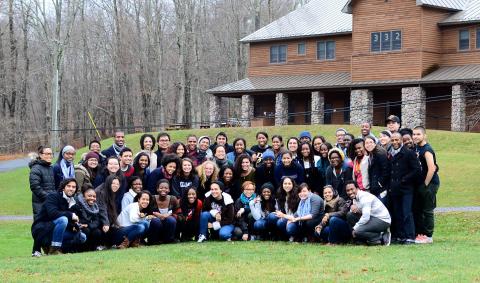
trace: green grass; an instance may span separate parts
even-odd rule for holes
[[[429,140],[436,151],[440,172],[441,185],[438,195],[438,206],[480,206],[480,196],[478,192],[480,181],[480,164],[478,160],[480,156],[480,133],[459,133],[429,130],[428,134]],[[220,130],[225,131],[230,138],[230,144],[235,137],[245,137],[248,147],[255,145],[255,132],[264,130],[271,135],[280,134],[286,139],[291,136],[297,136],[302,130],[309,130],[313,135],[322,134],[331,142],[335,141],[334,132],[340,125],[321,125],[309,126],[300,125],[294,126],[256,128],[236,128],[170,131],[173,141],[186,141],[186,137],[192,132],[198,136],[207,135],[213,138]],[[0,173],[0,192],[2,196],[0,200],[0,215],[24,215],[31,214],[31,195],[28,184],[28,169],[19,169],[10,172]],[[136,152],[140,150],[139,141],[141,134],[127,135],[126,144]],[[359,127],[347,125],[343,127],[355,134],[359,135]],[[106,148],[112,144],[112,139],[102,140],[103,148]],[[77,160],[86,149],[82,148],[77,154]],[[376,126],[373,133],[377,133],[382,129]]]
[[[29,257],[31,245],[28,222],[0,222],[0,271],[3,282],[48,281],[54,282],[129,281],[149,282],[153,281],[228,282],[271,281],[292,282],[344,281],[348,280],[360,282],[375,281],[399,282],[412,281],[435,282],[479,282],[480,278],[477,268],[480,264],[478,253],[480,246],[480,213],[451,213],[438,215],[434,245],[423,246],[397,246],[385,247],[339,246],[332,247],[315,244],[293,244],[278,242],[207,242],[203,244],[188,243],[131,249],[45,257],[34,259]]]

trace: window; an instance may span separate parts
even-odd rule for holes
[[[270,63],[284,63],[286,62],[287,52],[287,45],[275,45],[270,47]]]
[[[306,47],[305,43],[299,43],[297,47],[297,54],[300,55],[305,55],[306,53]]]
[[[480,49],[480,27],[478,27],[476,31],[476,48],[479,49]]]
[[[375,32],[371,33],[371,52],[379,52],[392,51],[401,50],[402,46],[402,32],[399,30],[393,30],[395,31]]]
[[[318,42],[317,43],[317,59],[320,60],[331,60],[335,59],[335,52],[336,46],[335,41],[320,41]]]
[[[470,47],[470,34],[468,29],[464,29],[466,30],[460,30],[459,33],[459,50],[468,50]]]

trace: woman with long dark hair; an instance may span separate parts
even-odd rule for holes
[[[292,220],[294,219],[294,215],[297,210],[299,202],[298,192],[298,188],[294,179],[290,177],[286,176],[281,179],[280,183],[280,187],[277,192],[277,209],[275,215],[277,218],[276,225],[281,237],[287,238],[287,232],[286,228],[288,221]]]
[[[245,139],[243,138],[236,138],[233,143],[234,149],[234,151],[227,154],[227,158],[230,162],[235,163],[238,156],[240,156],[242,154],[246,154],[250,156],[254,153],[247,149],[247,144]]]
[[[255,168],[253,167],[252,160],[250,156],[246,154],[239,155],[235,163],[234,170],[236,178],[236,185],[238,189],[237,191],[240,192],[244,182],[249,181],[255,184]],[[241,195],[232,195],[233,199],[236,200]]]
[[[98,204],[101,216],[101,222],[103,223],[102,230],[105,233],[107,233],[107,245],[119,244],[114,242],[114,236],[119,227],[117,220],[118,215],[121,211],[121,203],[117,203],[118,195],[123,195],[120,191],[121,184],[121,180],[119,176],[113,174],[106,177],[105,183],[95,189]]]
[[[368,171],[368,175],[370,187],[370,193],[374,195],[381,200],[384,205],[388,207],[388,197],[387,192],[389,187],[391,170],[391,166],[388,160],[386,150],[375,142],[376,141],[375,137],[369,135],[365,137],[365,149],[368,153],[369,163]]]
[[[304,170],[304,175],[305,181],[308,185],[312,192],[321,196],[323,187],[322,184],[325,182],[322,179],[318,169],[316,166],[321,157],[314,155],[312,146],[308,143],[303,142],[300,147],[301,157],[301,164]]]
[[[369,183],[368,168],[369,170],[369,157],[364,145],[364,141],[361,137],[356,139],[354,139],[350,145],[348,152],[350,153],[350,158],[353,163],[353,173],[352,177],[362,191],[369,191],[370,186]]]
[[[148,176],[150,173],[150,167],[149,169],[150,162],[150,158],[148,154],[144,152],[140,152],[135,158],[133,162],[133,166],[134,170],[133,176],[137,176],[141,178],[143,182],[143,184],[146,184]]]
[[[180,142],[175,142],[167,149],[166,153],[171,154],[175,154],[181,159],[187,157],[187,150],[186,145]]]
[[[276,205],[276,201],[274,193],[275,191],[274,187],[271,183],[267,182],[262,185],[260,189],[260,193],[254,200],[250,201],[250,207],[252,216],[255,221],[253,225],[253,234],[257,237],[265,239],[273,236],[278,218],[275,216],[275,212],[277,209]]]
[[[195,169],[194,164],[192,160],[188,158],[181,159],[181,165],[178,171],[177,175],[174,176],[171,182],[171,190],[170,194],[178,198],[178,199],[182,198],[188,188],[192,186],[198,189],[199,183],[199,178]]]
[[[177,222],[177,235],[179,235],[181,241],[190,241],[197,237],[198,232],[199,228],[200,219],[200,215],[202,211],[203,204],[201,200],[198,199],[197,194],[196,188],[192,186],[187,189],[180,202],[181,214],[178,215]]]

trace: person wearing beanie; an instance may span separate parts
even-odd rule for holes
[[[74,147],[70,145],[65,145],[67,146],[63,147],[56,163],[53,167],[55,182],[55,187],[59,189],[60,182],[65,179],[70,178],[75,178],[75,169],[73,163],[76,151]]]
[[[352,168],[348,166],[345,162],[345,156],[343,150],[336,148],[332,148],[328,154],[328,158],[330,162],[330,166],[327,167],[326,174],[326,185],[330,185],[339,193],[340,197],[346,199],[347,197],[345,190],[345,181],[352,180]]]
[[[100,157],[96,152],[90,151],[85,156],[84,160],[81,164],[75,165],[75,179],[77,180],[79,188],[83,188],[85,185],[89,185],[95,188],[100,185],[102,181],[100,165]]]
[[[210,190],[206,195],[203,207],[203,211],[200,217],[200,226],[199,230],[198,243],[201,243],[207,240],[208,229],[211,227],[214,231],[218,231],[220,239],[230,241],[231,239],[234,228],[234,202],[232,198],[229,194],[223,192],[224,186],[221,181],[213,181],[210,186]]]
[[[261,186],[259,195],[250,201],[250,208],[253,219],[254,219],[253,230],[254,237],[257,237],[265,239],[271,237],[275,231],[276,223],[278,219],[275,214],[275,211],[279,208],[276,206],[275,191],[273,183],[267,182]]]
[[[307,131],[302,131],[299,136],[300,143],[302,143],[306,142],[307,143],[311,143],[312,139],[311,133]]]
[[[264,184],[268,182],[272,184],[275,189],[276,185],[275,176],[274,177],[275,161],[274,162],[275,157],[272,150],[266,150],[262,156],[263,161],[261,165],[257,167],[255,175],[255,182],[257,189],[257,194],[261,194],[261,188]],[[273,194],[275,191],[273,189]]]
[[[220,145],[224,146],[227,154],[234,151],[234,150],[233,146],[228,144],[228,138],[226,133],[224,132],[219,132],[215,137],[215,144],[214,142],[211,146],[210,144],[210,149],[213,153],[215,150],[215,148],[219,145]]]
[[[204,161],[213,159],[213,154],[209,147],[211,143],[210,138],[207,136],[201,136],[198,140],[197,157],[196,155],[197,164],[202,164]]]

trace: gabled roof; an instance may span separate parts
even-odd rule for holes
[[[303,37],[324,36],[326,35],[352,33],[352,16],[341,12],[345,0],[311,0],[309,3],[302,7],[269,24],[240,40],[245,43],[252,42],[267,41]]]
[[[437,8],[449,10],[454,11],[462,11],[470,0],[416,0],[416,5],[419,6],[424,6]],[[352,12],[351,5],[353,1],[354,0],[348,0],[348,1],[345,5],[342,10],[342,12],[351,14]],[[475,1],[477,0],[472,0]]]
[[[450,16],[444,20],[439,23],[439,25],[449,25],[460,24],[480,22],[480,0],[470,0],[466,5],[464,10],[456,13]]]
[[[351,82],[351,75],[348,73],[328,73],[312,75],[277,76],[248,78],[235,82],[213,88],[205,92],[212,94],[239,94],[265,92],[276,92],[300,90],[339,89],[367,87],[394,86],[408,85],[429,84],[458,83],[463,82],[480,81],[480,65],[471,64],[473,65],[445,67],[439,69],[420,79],[388,80],[383,80],[356,82]]]

